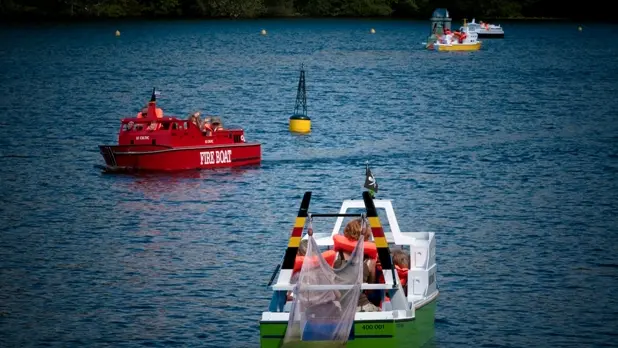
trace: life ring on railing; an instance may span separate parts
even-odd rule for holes
[[[358,241],[354,240],[351,240],[346,237],[338,234],[333,236],[334,246],[334,251],[342,251],[352,253],[357,245]],[[364,254],[369,257],[373,259],[377,259],[377,248],[375,243],[368,241],[364,241]]]

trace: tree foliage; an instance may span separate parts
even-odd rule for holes
[[[28,19],[51,18],[82,18],[165,17],[240,18],[304,16],[323,17],[384,17],[388,16],[427,19],[436,7],[446,7],[454,18],[469,17],[484,18],[555,17],[579,19],[612,19],[599,0],[589,0],[584,3],[575,3],[568,7],[565,2],[554,0],[0,0],[0,16],[7,18],[24,18]]]

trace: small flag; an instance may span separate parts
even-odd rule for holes
[[[365,188],[369,189],[369,191],[372,197],[378,192],[378,184],[369,167],[367,162],[366,167],[366,177],[364,185]]]

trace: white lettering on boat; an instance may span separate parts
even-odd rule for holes
[[[214,143],[214,140],[210,139],[212,140],[205,140],[205,144]]]
[[[232,150],[216,150],[214,151],[210,151],[200,152],[200,165],[218,164],[223,163],[232,163],[231,158]]]
[[[149,140],[149,136],[145,135],[147,136],[138,136],[137,135],[136,140]]]

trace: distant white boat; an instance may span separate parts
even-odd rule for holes
[[[496,25],[482,22],[476,23],[474,17],[471,22],[467,24],[470,31],[476,32],[479,38],[504,38],[504,30],[500,25]]]

